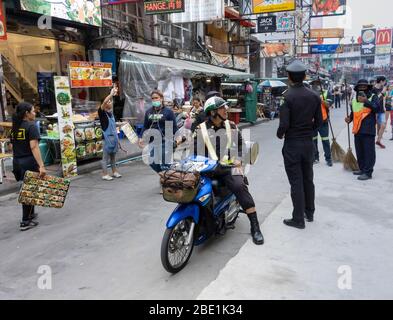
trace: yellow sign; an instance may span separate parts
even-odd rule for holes
[[[280,0],[274,1],[274,3],[271,2],[273,1],[259,0],[253,0],[252,5],[254,15],[255,14],[266,13],[277,12],[288,11],[292,11],[296,9],[296,1],[294,0]]]
[[[344,29],[336,28],[331,28],[327,29],[311,29],[310,32],[310,38],[343,38],[344,36]]]

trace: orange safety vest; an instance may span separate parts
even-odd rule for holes
[[[327,97],[327,92],[325,91],[321,97],[322,99],[321,108],[323,121],[326,121],[328,117],[327,104],[325,101],[326,101]]]
[[[353,120],[353,128],[352,132],[356,135],[359,131],[363,120],[372,112],[371,109],[364,107],[364,104],[357,101],[356,97],[352,102]],[[373,95],[369,98],[370,103],[372,101]]]

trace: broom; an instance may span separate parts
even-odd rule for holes
[[[332,132],[332,143],[331,148],[332,160],[335,162],[343,162],[346,154],[342,147],[338,144],[335,137],[330,119],[330,117],[329,116],[328,120],[331,132]]]
[[[345,170],[352,171],[358,171],[359,169],[358,163],[354,155],[353,154],[351,147],[350,136],[350,130],[349,123],[347,123],[348,141],[348,150],[345,156],[343,161],[344,167]],[[349,96],[345,95],[346,101],[346,112],[348,118],[349,116],[349,108],[348,97]],[[345,79],[345,88],[347,92],[347,83]]]

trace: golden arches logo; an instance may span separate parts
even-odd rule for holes
[[[377,40],[377,44],[390,44],[392,41],[392,34],[391,30],[381,30],[383,31],[378,31]]]

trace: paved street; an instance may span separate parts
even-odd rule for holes
[[[377,167],[374,181],[359,183],[338,164],[330,169],[322,162],[315,167],[317,194],[317,207],[316,222],[303,231],[292,230],[282,225],[282,218],[289,217],[291,206],[287,179],[282,162],[281,143],[275,136],[278,120],[252,127],[252,138],[261,144],[261,157],[250,173],[251,191],[256,200],[262,230],[266,239],[266,245],[255,247],[250,240],[248,219],[244,216],[239,219],[235,230],[228,231],[224,237],[215,239],[195,250],[186,268],[177,275],[170,275],[162,268],[160,260],[160,246],[166,220],[174,206],[164,201],[158,193],[158,177],[141,162],[120,167],[123,178],[110,182],[102,182],[99,171],[84,175],[74,180],[64,208],[60,210],[38,208],[40,227],[24,232],[17,230],[22,208],[16,204],[16,194],[0,198],[1,217],[0,232],[0,299],[234,299],[374,297],[393,298],[391,231],[393,224],[388,196],[393,187],[393,171],[389,163],[393,156],[393,149],[386,140],[389,149],[377,151]],[[353,289],[348,296],[337,288],[337,269],[340,264],[353,266]],[[37,288],[38,268],[43,265],[51,266],[53,278],[51,291]],[[343,128],[344,109],[333,113],[333,125],[339,133]],[[339,137],[339,142],[346,149],[344,130]]]

